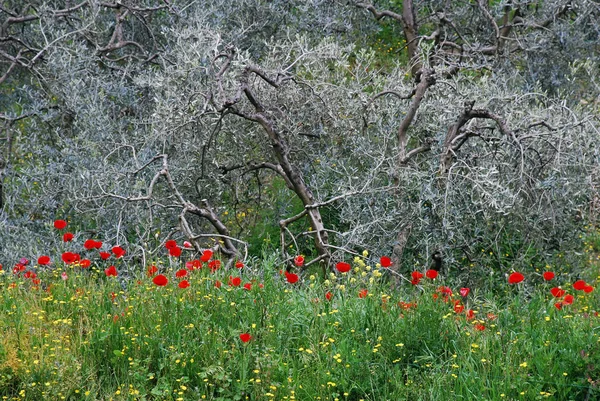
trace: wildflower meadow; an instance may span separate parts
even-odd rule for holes
[[[569,274],[557,274],[548,266],[534,273],[511,272],[494,291],[483,291],[446,280],[442,271],[417,269],[396,285],[392,277],[390,257],[364,252],[337,263],[324,277],[319,271],[303,270],[306,258],[297,254],[290,270],[275,254],[226,265],[210,250],[196,253],[188,242],[164,241],[164,254],[143,266],[124,262],[127,249],[69,232],[66,220],[56,220],[53,229],[56,247],[44,255],[29,255],[0,271],[0,308],[2,312],[0,352],[0,395],[3,400],[498,400],[591,400],[600,398],[600,320],[596,287],[599,271],[594,247],[587,248],[590,275],[574,280]]]

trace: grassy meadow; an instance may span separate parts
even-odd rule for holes
[[[289,275],[275,255],[227,269],[208,251],[195,261],[187,258],[192,252],[171,243],[161,259],[149,262],[147,267],[124,264],[121,252],[98,242],[68,240],[55,255],[4,267],[0,276],[0,396],[2,400],[436,400],[600,400],[600,307],[595,289],[599,271],[592,253],[588,276],[575,280],[567,274],[524,273],[503,279],[494,293],[484,293],[475,288],[463,288],[432,272],[414,272],[394,290],[389,270],[380,265],[380,255],[364,254],[349,260],[350,271],[342,273],[336,268],[326,277],[297,268]]]

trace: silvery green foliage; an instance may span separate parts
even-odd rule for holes
[[[357,44],[374,23],[353,7],[327,1],[241,1],[179,4],[152,24],[151,32],[135,29],[137,39],[158,55],[152,62],[131,58],[119,61],[98,57],[98,50],[84,35],[57,42],[47,50],[36,84],[23,84],[23,106],[42,113],[29,120],[16,152],[25,162],[12,168],[7,203],[0,223],[3,263],[45,251],[51,219],[70,216],[86,236],[100,238],[111,244],[126,244],[131,255],[149,258],[161,253],[161,241],[168,235],[179,238],[177,197],[161,178],[155,186],[151,200],[136,203],[126,200],[147,195],[150,183],[162,164],[151,161],[157,154],[168,154],[170,175],[186,200],[198,204],[207,199],[235,235],[245,238],[254,221],[237,218],[237,211],[263,210],[275,204],[282,207],[271,215],[271,225],[293,213],[292,192],[276,184],[277,173],[252,166],[274,162],[272,143],[260,126],[222,108],[225,101],[236,97],[244,68],[257,65],[271,78],[284,75],[293,77],[276,89],[254,74],[248,83],[284,135],[292,162],[299,167],[318,203],[341,197],[327,206],[335,257],[344,258],[342,250],[370,249],[376,254],[390,254],[401,233],[407,233],[406,263],[423,260],[430,251],[440,248],[450,261],[464,255],[474,259],[481,248],[500,251],[503,236],[519,233],[523,251],[530,246],[548,250],[570,240],[578,226],[575,219],[586,212],[595,184],[591,178],[598,166],[598,124],[576,102],[549,93],[546,80],[537,83],[541,64],[526,64],[534,70],[523,70],[523,58],[474,56],[463,61],[464,70],[450,77],[443,76],[449,65],[433,58],[426,59],[436,70],[436,83],[427,92],[408,131],[408,151],[429,142],[432,148],[399,167],[397,131],[411,101],[388,95],[373,99],[375,94],[390,89],[407,96],[416,84],[402,64],[382,67],[377,55]],[[473,118],[465,128],[474,134],[457,150],[447,173],[439,173],[445,135],[469,102],[502,117],[514,136],[503,135],[494,120]],[[455,1],[447,12],[466,29],[462,32],[475,47],[489,45],[489,26],[479,12]],[[77,24],[100,42],[110,39],[111,16],[98,8],[83,10]],[[563,79],[594,71],[592,59],[573,64]],[[540,33],[527,33],[525,43],[549,49]],[[205,220],[191,219],[195,233],[215,232]],[[227,53],[234,50],[230,66],[218,80]],[[241,112],[252,112],[251,103],[242,99],[236,106]],[[298,237],[308,228],[300,222],[291,228]],[[490,11],[501,17],[504,3],[500,2]],[[557,21],[569,38],[568,22]],[[526,51],[526,60],[541,52]],[[423,55],[431,54],[423,42]]]

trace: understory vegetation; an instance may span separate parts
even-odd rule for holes
[[[340,261],[325,278],[309,273],[289,273],[274,254],[226,269],[209,249],[198,259],[189,259],[192,250],[171,241],[162,255],[142,268],[122,261],[127,250],[90,239],[82,243],[67,242],[51,256],[41,254],[35,262],[23,258],[16,266],[0,271],[0,306],[2,310],[0,354],[0,395],[7,400],[397,400],[491,400],[590,400],[600,396],[597,379],[600,374],[600,303],[595,288],[600,280],[600,263],[592,242],[600,234],[592,233],[584,240],[589,274],[583,279],[555,272],[559,266],[541,266],[535,274],[515,272],[498,282],[494,292],[467,287],[434,269],[412,271],[412,280],[395,287],[388,257],[365,252],[349,261]],[[295,258],[295,267],[301,267],[305,259],[300,255]]]

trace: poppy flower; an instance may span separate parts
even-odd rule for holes
[[[524,279],[524,275],[519,272],[515,272],[511,274],[510,274],[508,279],[508,283],[511,284],[517,284],[523,281]]]
[[[182,250],[180,247],[176,246],[168,249],[169,255],[174,257],[178,257],[181,255],[182,251]]]
[[[86,250],[96,249],[96,241],[91,239],[89,239],[85,241],[83,245]]]
[[[382,256],[380,259],[380,265],[385,268],[389,268],[392,264],[392,263],[390,258],[386,256]]]
[[[212,260],[214,261],[210,261],[208,265],[209,268],[213,273],[220,268],[221,264],[221,261],[219,260]]]
[[[553,305],[559,310],[563,309],[562,308],[563,303],[562,302],[558,302]]]
[[[190,285],[189,281],[185,280],[182,280],[178,285],[178,287],[184,289],[184,288],[188,288]]]
[[[573,288],[576,290],[583,290],[586,285],[587,285],[585,281],[583,280],[578,280],[574,283],[573,284]]]
[[[222,284],[219,280],[216,280],[214,286],[217,288],[221,288]]]
[[[110,267],[104,270],[105,271],[105,275],[108,277],[112,276],[117,277],[118,274],[116,269],[115,266],[110,266]]]
[[[297,274],[285,272],[286,279],[288,283],[293,284],[299,281],[299,277]]]
[[[547,271],[543,273],[543,276],[544,280],[548,281],[552,280],[555,276],[555,273],[550,271]]]
[[[239,335],[240,340],[245,343],[249,342],[252,338],[252,336],[248,333],[243,333]]]
[[[64,220],[55,220],[54,223],[54,227],[59,230],[66,228],[67,224],[68,223]]]
[[[367,297],[368,291],[367,289],[363,289],[358,293],[358,297],[362,299],[363,298]]]
[[[153,278],[153,283],[158,286],[165,286],[168,284],[168,280],[167,277],[161,274],[159,274]]]
[[[472,320],[475,316],[474,310],[470,309],[466,312],[466,319],[468,320]]]
[[[555,287],[550,290],[550,291],[553,296],[557,298],[559,298],[563,296],[566,292],[566,291],[557,287]]]
[[[69,242],[73,240],[74,236],[72,233],[68,232],[64,234],[63,235],[63,242]]]
[[[247,283],[245,284],[244,284],[243,288],[249,291],[252,289],[252,285],[251,283]]]
[[[83,268],[87,268],[91,265],[91,261],[88,259],[84,259],[79,262],[79,266]]]
[[[39,257],[37,263],[40,265],[48,265],[50,262],[50,257],[45,255],[44,255]]]
[[[237,261],[235,265],[236,268],[241,269],[244,267],[244,263],[240,261]]]
[[[430,269],[431,270],[427,270],[425,276],[430,279],[434,279],[438,276],[438,272],[436,270]]]
[[[69,252],[64,252],[61,257],[64,263],[68,264],[72,264],[78,262],[80,259],[80,255],[75,253]]]
[[[205,250],[202,255],[200,259],[203,262],[207,262],[212,258],[213,254],[212,250]]]
[[[236,277],[230,276],[229,279],[229,283],[228,281],[229,286],[237,287],[241,285],[241,279],[240,277]]]
[[[192,244],[188,241],[184,241],[183,244],[184,247],[187,248],[192,248]]]
[[[413,285],[418,285],[420,282],[421,278],[412,278],[411,283]],[[433,294],[436,295],[438,294]]]
[[[587,293],[591,293],[594,289],[594,287],[590,285],[586,285],[583,289],[584,292]]]
[[[325,295],[325,298],[329,301],[333,298],[333,294],[332,293],[328,291]]]
[[[175,275],[178,278],[182,278],[186,276],[187,276],[188,273],[187,270],[183,269],[181,269],[177,271]]]
[[[125,255],[126,251],[122,248],[120,246],[116,246],[112,248],[112,252],[115,256],[116,258],[120,258]]]
[[[99,252],[99,254],[102,260],[108,260],[106,259],[110,258],[111,254],[107,252]]]
[[[301,255],[299,255],[294,258],[294,262],[295,266],[300,267],[302,267],[305,261],[304,257]]]
[[[424,276],[421,272],[415,271],[414,270],[411,274],[412,278],[415,279],[420,279]]]
[[[485,326],[482,324],[478,324],[474,325],[475,330],[479,331],[483,331],[485,330]]]
[[[154,275],[158,272],[158,268],[156,266],[152,265],[153,266],[148,267],[147,273],[148,277],[150,277]]]
[[[348,263],[344,262],[338,262],[336,265],[336,269],[341,273],[345,273],[350,271],[351,267],[352,266]]]
[[[563,300],[563,304],[567,305],[571,305],[572,304],[574,300],[574,296],[570,294],[569,294],[565,296]]]
[[[467,297],[470,292],[470,289],[468,288],[461,288],[459,291],[460,295],[463,297]]]
[[[29,279],[35,279],[37,277],[36,273],[35,273],[31,271],[27,271],[24,275],[24,278]]]
[[[177,244],[175,240],[167,240],[165,244],[165,248],[170,249],[177,246]]]
[[[458,314],[463,312],[465,307],[464,306],[464,305],[460,303],[456,303],[454,306],[454,312]]]

